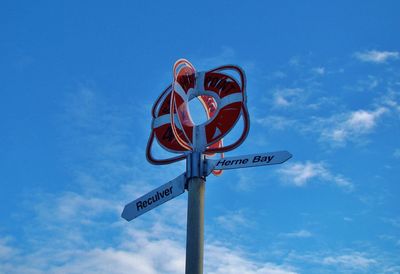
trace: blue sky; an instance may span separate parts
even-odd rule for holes
[[[184,273],[187,193],[128,223],[119,217],[123,206],[143,194],[176,177],[184,171],[184,163],[155,167],[146,162],[145,148],[150,129],[152,103],[172,79],[172,66],[178,58],[188,58],[198,70],[207,70],[223,64],[237,64],[245,70],[251,127],[248,138],[243,145],[228,156],[288,149],[295,157],[283,165],[250,169],[226,171],[221,177],[208,176],[207,182],[205,214],[205,273],[280,273],[400,273],[400,207],[398,197],[400,193],[400,68],[399,3],[395,1],[217,1],[185,2],[107,1],[2,1],[0,5],[0,184],[0,273]]]

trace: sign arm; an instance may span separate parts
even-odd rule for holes
[[[163,185],[155,189],[135,200],[129,203],[124,207],[121,217],[128,221],[130,221],[139,216],[160,205],[180,195],[185,192],[186,173],[184,173],[179,176]]]
[[[240,168],[255,167],[259,166],[280,164],[286,161],[292,157],[292,154],[286,151],[276,151],[278,152],[263,153],[259,153],[248,155],[238,156],[223,158],[217,160],[207,159],[205,162],[205,176],[209,175],[213,170],[217,170],[234,169]]]

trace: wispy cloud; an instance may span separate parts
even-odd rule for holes
[[[36,229],[40,229],[45,235],[28,234],[31,239],[35,244],[25,250],[12,246],[12,242],[5,238],[0,239],[0,273],[19,274],[19,273],[36,274],[52,273],[59,274],[65,273],[112,274],[135,273],[152,274],[159,273],[174,274],[183,272],[185,260],[185,229],[184,225],[185,213],[184,199],[172,200],[168,206],[162,206],[141,219],[137,219],[134,223],[127,223],[119,217],[119,212],[113,209],[120,207],[118,199],[108,199],[102,196],[101,202],[95,201],[84,202],[85,198],[76,193],[70,193],[42,202],[49,207],[53,204],[54,200],[66,202],[66,206],[56,205],[51,212],[51,216],[42,214],[43,207],[38,208],[39,214],[35,223]],[[239,249],[232,249],[228,243],[206,243],[205,250],[205,267],[206,273],[257,274],[262,273],[291,274],[297,273],[288,265],[280,265],[251,258]],[[246,220],[241,213],[236,213],[230,220],[238,224],[245,224]],[[60,226],[59,230],[49,229],[48,221],[52,222],[51,227]],[[106,222],[111,207],[112,222]],[[222,223],[229,221],[225,218],[219,218]],[[65,218],[51,218],[63,214]],[[104,235],[110,237],[109,241],[104,241]],[[92,214],[85,214],[86,210]],[[82,218],[88,221],[82,222]],[[175,217],[182,220],[177,221]]]
[[[267,76],[267,79],[283,79],[287,77],[287,74],[282,71],[278,70],[274,72]]]
[[[311,71],[313,73],[317,75],[320,75],[321,76],[325,74],[326,73],[326,69],[323,67],[314,67],[316,68],[312,68]]]
[[[235,191],[241,192],[245,192],[253,190],[258,185],[258,181],[255,178],[255,174],[250,171],[251,172],[241,169],[234,171],[237,175],[237,179],[236,183],[232,185]]]
[[[310,231],[302,229],[297,231],[286,233],[281,233],[280,235],[281,237],[292,238],[309,238],[313,236],[313,235]]]
[[[386,107],[392,111],[398,114],[400,114],[400,92],[395,90],[391,88],[389,88],[388,92],[378,99],[379,99],[378,104],[382,105],[382,106]]]
[[[275,90],[273,97],[273,103],[275,107],[283,107],[283,108],[292,106],[298,104],[306,99],[305,98],[304,90],[300,88],[282,88],[284,89],[279,89]]]
[[[284,130],[295,125],[298,122],[293,119],[290,119],[284,116],[276,115],[271,115],[260,118],[256,118],[252,120],[256,123],[262,126],[278,130]]]
[[[227,230],[230,231],[234,231],[241,228],[249,227],[252,223],[249,218],[249,217],[244,215],[243,211],[236,211],[232,212],[229,212],[223,215],[221,215],[215,218],[217,224],[219,224],[222,228]]]
[[[369,50],[371,51],[357,52],[353,55],[359,60],[364,62],[377,63],[384,63],[390,60],[394,60],[399,59],[399,52],[395,51],[387,51]]]
[[[286,265],[279,265],[271,263],[255,262],[257,261],[248,260],[242,252],[229,249],[223,246],[215,245],[211,245],[206,250],[206,261],[210,260],[209,261],[209,267],[206,267],[206,273],[217,274],[293,274],[297,273],[294,268]]]
[[[73,166],[74,180],[72,190],[53,193],[30,194],[23,204],[28,208],[24,214],[29,214],[30,226],[24,226],[23,237],[29,238],[29,244],[21,248],[20,239],[12,241],[6,235],[0,234],[0,273],[17,274],[71,273],[106,274],[141,273],[145,274],[166,273],[183,273],[185,260],[186,210],[186,199],[185,194],[151,211],[130,223],[123,220],[120,216],[123,205],[152,189],[157,184],[161,184],[173,178],[177,170],[183,171],[184,167],[169,166],[167,171],[158,166],[155,173],[152,166],[143,163],[145,154],[141,151],[141,156],[127,157],[133,152],[128,150],[129,131],[132,120],[124,118],[120,111],[102,104],[96,93],[92,90],[83,89],[69,101],[66,118],[71,128],[77,131],[73,138],[90,138],[83,144],[90,143],[90,148],[85,148],[89,161],[79,161],[80,167]],[[269,273],[290,274],[295,273],[290,267],[252,258],[238,249],[233,251],[230,242],[223,243],[206,243],[206,253],[205,268],[207,273]],[[243,213],[236,212],[229,221],[227,217],[218,219],[222,223],[232,221],[237,225],[247,223]],[[147,139],[147,135],[139,139]],[[133,116],[141,114],[132,113]]]
[[[323,118],[317,119],[315,124],[312,126],[320,128],[321,136],[321,140],[326,141],[335,146],[343,146],[350,140],[359,140],[359,138],[373,131],[377,124],[378,120],[383,114],[387,112],[387,109],[383,107],[379,107],[374,110],[363,110],[363,109],[346,113],[333,116],[329,118]]]
[[[376,90],[377,87],[383,82],[381,78],[373,75],[369,75],[365,76],[361,76],[363,77],[350,85],[346,86],[344,86],[344,89],[349,91],[350,92],[359,91],[357,92],[362,92]]]
[[[345,217],[342,219],[346,222],[353,222],[353,218],[347,217]]]
[[[294,56],[290,58],[289,62],[288,62],[290,66],[299,66],[301,62],[301,58],[298,56]]]
[[[385,72],[377,70],[368,72],[364,71],[352,78],[344,77],[355,64],[347,60],[343,61],[347,71],[341,76],[333,77],[339,81],[335,83],[330,82],[333,76],[331,72],[336,70],[334,64],[330,62],[330,69],[317,62],[307,62],[308,58],[300,63],[304,65],[295,75],[305,76],[286,81],[272,82],[273,87],[269,93],[263,95],[263,104],[258,104],[256,117],[252,116],[252,121],[262,126],[268,131],[277,130],[281,131],[288,130],[297,133],[310,140],[317,141],[327,150],[335,149],[351,145],[362,146],[370,143],[373,138],[379,138],[383,132],[379,132],[382,126],[391,123],[395,124],[400,116],[400,99],[398,75],[398,68],[393,64],[385,68]],[[361,51],[357,53],[357,58],[379,62],[387,62],[393,59],[400,59],[400,51]],[[287,74],[293,71],[293,67],[279,68],[282,73]],[[299,57],[291,59],[292,63],[298,67]],[[316,77],[319,73],[323,73],[328,77]],[[310,73],[314,74],[310,78]]]
[[[65,273],[75,274],[82,273],[94,274],[95,273],[113,274],[132,273],[152,274],[157,273],[180,273],[184,267],[184,252],[182,245],[172,240],[164,239],[152,239],[148,235],[147,238],[135,239],[129,239],[131,243],[129,248],[115,247],[101,247],[100,242],[98,247],[85,248],[75,247],[68,248],[53,246],[43,246],[29,254],[23,253],[18,257],[13,258],[0,265],[1,272],[13,274],[22,273],[33,273],[37,274],[52,273],[58,274]]]
[[[393,235],[383,234],[381,235],[379,235],[379,239],[386,241],[386,242],[390,243],[395,246],[400,246],[400,241],[399,237]]]
[[[378,262],[374,259],[366,257],[365,254],[360,253],[358,252],[354,252],[354,253],[342,255],[334,256],[328,256],[323,258],[322,263],[323,264],[336,266],[340,268],[358,270],[356,269],[364,270],[368,269],[370,266],[377,263]]]
[[[364,246],[362,251],[352,249],[334,250],[321,250],[309,252],[301,252],[301,253],[294,251],[289,253],[286,261],[293,265],[309,265],[311,271],[307,271],[307,273],[397,273],[400,269],[397,256],[393,256],[388,254],[384,254],[374,248],[367,248]]]
[[[372,90],[379,86],[379,80],[378,78],[371,75],[368,75],[367,79],[359,82],[361,90],[362,89]]]
[[[397,159],[400,159],[400,148],[396,148],[398,149],[395,149],[393,153],[393,157]]]
[[[398,218],[382,218],[382,220],[386,223],[388,223],[393,226],[397,228],[400,228],[400,217],[396,217]]]
[[[5,237],[1,238],[0,236],[0,265],[2,260],[3,261],[8,259],[16,255],[16,249],[12,247],[11,243],[11,239],[9,237]]]
[[[350,181],[343,176],[339,174],[334,174],[330,171],[328,169],[324,163],[320,162],[315,163],[308,161],[304,163],[299,162],[295,163],[289,163],[284,166],[277,171],[282,177],[283,181],[288,184],[301,187],[306,185],[313,181],[320,181],[334,183],[334,184],[347,190],[352,190],[354,186]]]

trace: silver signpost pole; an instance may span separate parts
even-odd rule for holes
[[[205,180],[203,176],[203,157],[201,153],[196,151],[189,154],[187,160],[188,191],[188,200],[187,223],[186,255],[185,274],[203,274],[204,243],[204,204],[205,184]]]
[[[188,180],[188,203],[187,228],[186,251],[186,259],[185,274],[203,274],[204,238],[204,204],[205,182],[203,178],[195,177]]]
[[[219,175],[223,170],[280,164],[293,157],[288,151],[280,151],[265,153],[260,153],[224,158],[223,153],[238,147],[245,139],[249,130],[249,118],[246,103],[244,71],[236,66],[230,65],[222,66],[206,72],[197,73],[191,63],[184,59],[179,59],[174,66],[174,81],[158,98],[152,108],[152,129],[146,150],[146,157],[150,163],[158,165],[168,164],[186,159],[186,172],[126,205],[121,215],[125,219],[129,221],[178,196],[188,190],[186,257],[185,274],[203,274],[204,246],[204,213],[205,179],[209,174]],[[200,125],[195,125],[191,119],[188,107],[189,101],[195,97],[200,98],[207,113],[208,121]],[[242,134],[236,141],[224,147],[222,139],[235,125],[241,116],[244,123]],[[151,150],[155,138],[164,149],[181,155],[166,159],[158,159],[153,156]],[[206,159],[205,154],[209,157],[217,153],[221,153],[221,159]],[[237,73],[240,80],[236,79],[226,72]]]

